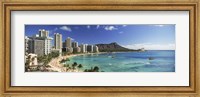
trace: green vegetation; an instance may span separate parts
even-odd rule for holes
[[[78,65],[75,61],[72,65],[72,69],[74,70],[77,65]]]
[[[34,61],[34,57],[32,58],[31,59],[29,55],[28,58],[26,60],[25,66],[25,70],[26,72],[30,71],[34,72],[35,71],[47,72],[48,70],[46,68],[50,67],[48,64],[52,59],[58,57],[59,56],[59,52],[51,52],[50,54],[38,57],[37,56],[38,63],[41,63],[43,65],[37,65],[33,66],[35,65],[29,66],[30,63],[32,64],[34,64],[30,62],[32,62]],[[51,71],[54,72],[56,71]]]
[[[55,72],[57,71],[52,71],[51,69],[50,71],[46,68],[51,67],[48,64],[52,59],[57,57],[59,56],[59,52],[51,52],[50,54],[42,56],[37,57],[38,63],[42,64],[43,65],[29,66],[30,62],[31,62],[35,59],[33,58],[31,59],[29,55],[28,57],[25,64],[25,71],[28,72],[28,71],[35,72],[39,71],[42,72]],[[76,63],[78,62],[74,62],[74,63],[70,65],[71,64],[64,64],[64,67],[68,68],[67,69],[67,71],[71,71],[71,69],[73,73],[75,71],[73,70],[78,70],[80,71],[83,67],[83,65],[81,64]],[[93,67],[95,68],[91,67],[90,69],[85,69],[84,72],[100,72],[100,68],[97,66]],[[64,59],[63,59],[59,62],[61,63],[65,63],[66,61],[70,61],[70,59],[68,58]]]
[[[68,64],[67,64],[63,66],[67,68],[67,70],[74,70],[78,69],[80,71],[83,67],[83,65],[81,64],[76,63],[78,62],[73,62],[75,63],[71,64],[71,66]],[[90,69],[85,69],[84,72],[100,72],[100,70],[101,69],[97,66],[93,67],[95,68],[91,67]],[[101,72],[105,72],[103,71],[101,71]]]
[[[62,54],[62,56],[66,56],[68,53],[65,51],[63,51]]]
[[[93,67],[95,68],[91,67],[91,69],[85,69],[84,72],[99,72],[99,67],[97,66]]]
[[[79,64],[78,66],[77,62],[74,62],[71,66],[68,64],[63,66],[65,67],[69,70],[71,70],[72,69],[73,70],[77,69],[81,70],[79,69],[83,68],[82,64]]]
[[[37,60],[38,58],[38,63],[43,63],[43,65],[47,65],[52,59],[58,57],[59,55],[59,51],[55,51],[57,52],[51,52],[50,54],[38,57]]]
[[[30,60],[30,56],[28,56],[28,60],[26,60],[25,67],[25,72],[29,72],[27,71],[31,68],[29,68]]]
[[[82,64],[79,64],[78,67],[79,69],[83,68]]]
[[[59,62],[61,63],[65,63],[66,61],[70,61],[70,59],[68,58],[64,59],[63,59]]]

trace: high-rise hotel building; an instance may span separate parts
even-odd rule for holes
[[[49,37],[49,31],[47,31],[44,29],[39,29],[39,37]]]
[[[66,40],[66,47],[71,48],[72,46],[71,42],[72,44],[72,40],[69,36]]]
[[[39,55],[37,56],[41,56],[49,54],[51,51],[51,46],[52,48],[51,43],[51,42],[53,38],[49,37],[49,31],[47,31],[43,29],[41,30],[39,30],[39,35],[36,35],[32,37],[29,37],[28,46],[28,53],[33,53]]]
[[[62,49],[62,34],[56,33],[54,33],[54,43],[55,49],[60,50]]]
[[[85,44],[81,44],[80,46],[82,54],[83,53],[87,52],[86,51],[85,46]]]
[[[29,50],[28,48],[30,54],[31,53],[37,54],[37,56],[41,56],[45,55],[45,51],[44,40],[42,39],[38,39],[30,37],[28,43],[29,45],[28,46]]]
[[[68,37],[66,40],[66,51],[70,53],[74,52],[73,51],[72,44],[72,38]]]
[[[87,52],[88,47],[87,49],[88,45],[89,44],[85,44],[85,50],[86,54],[88,51]]]
[[[73,43],[72,41],[72,46],[73,48],[77,48],[78,46],[78,42],[74,41]]]
[[[51,53],[51,46],[52,48],[51,41],[54,39],[50,37],[48,37],[44,39],[45,43],[44,42],[45,48],[44,49],[45,53],[44,54],[46,55],[50,53]]]
[[[73,53],[77,53],[81,52],[81,48],[78,46],[78,42],[74,41],[75,42],[72,42]]]
[[[28,43],[29,39],[26,35],[25,38],[25,55],[29,54],[28,53]]]
[[[87,48],[87,52],[88,52],[92,53],[93,51],[93,45],[88,45]]]
[[[99,52],[98,46],[94,46],[93,49],[94,52]]]

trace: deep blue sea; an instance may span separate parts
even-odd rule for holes
[[[86,69],[90,69],[91,67],[98,66],[100,69],[100,71],[111,72],[175,72],[175,50],[148,50],[150,51],[142,52],[120,52],[112,53],[94,54],[84,55],[73,57],[70,58],[70,61],[67,61],[67,64],[71,64],[74,62],[76,62],[83,65],[83,70]]]

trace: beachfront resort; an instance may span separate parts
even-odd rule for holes
[[[37,34],[30,36],[25,36],[25,72],[99,72],[99,67],[97,66],[92,67],[84,70],[83,68],[84,64],[80,64],[76,62],[71,63],[73,64],[69,64],[66,62],[70,61],[70,57],[79,56],[89,54],[93,54],[100,53],[98,47],[99,46],[88,44],[83,44],[83,43],[79,45],[80,44],[76,41],[73,41],[73,39],[69,37],[64,41],[62,41],[62,34],[56,33],[54,33],[54,38],[50,37],[49,36],[49,31],[48,31],[44,29],[40,29]],[[54,43],[51,42],[54,41]]]
[[[175,25],[164,25],[160,26],[156,25],[25,25],[25,72],[175,72]]]

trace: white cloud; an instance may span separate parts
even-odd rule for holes
[[[61,30],[63,30],[71,32],[72,31],[70,27],[64,26],[60,27]]]
[[[125,32],[122,31],[120,32],[119,33],[119,34],[123,34]]]
[[[101,26],[99,25],[97,25],[96,28],[97,29]]]
[[[87,28],[90,29],[90,26],[88,24]]]
[[[128,25],[122,25],[122,27],[126,27]]]
[[[132,49],[136,49],[145,48],[147,50],[175,50],[175,44],[157,44],[145,43],[141,43],[143,44],[138,44],[124,45],[124,47]]]
[[[76,40],[70,37],[66,37],[69,38],[73,41]]]
[[[106,26],[104,29],[108,31],[108,30],[112,31],[113,30],[117,30],[117,28],[113,26]]]

